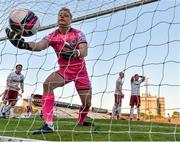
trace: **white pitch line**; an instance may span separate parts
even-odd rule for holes
[[[18,142],[49,142],[47,141],[40,140],[32,139],[18,138],[16,137],[2,136],[0,136],[0,141],[5,141]]]

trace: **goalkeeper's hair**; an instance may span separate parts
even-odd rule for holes
[[[72,19],[72,14],[70,10],[71,9],[69,9],[65,7],[64,7],[60,9],[59,12],[64,11],[68,12]]]

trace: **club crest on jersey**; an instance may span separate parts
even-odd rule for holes
[[[70,45],[73,47],[77,44],[76,39],[72,39]]]

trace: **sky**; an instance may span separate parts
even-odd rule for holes
[[[103,16],[81,21],[72,24],[72,27],[79,29],[85,33],[89,45],[88,56],[85,58],[89,75],[92,85],[93,94],[92,101],[92,107],[97,107],[111,110],[114,102],[114,96],[115,82],[120,71],[125,71],[125,75],[123,89],[125,96],[122,103],[123,112],[129,112],[130,84],[130,80],[131,76],[137,73],[145,76],[149,78],[148,83],[148,93],[155,96],[165,97],[166,111],[167,112],[179,111],[180,107],[179,101],[180,99],[180,55],[179,57],[180,51],[179,47],[180,43],[180,1],[172,0],[164,0],[150,4],[144,5],[134,8],[121,11]],[[42,84],[47,76],[58,69],[57,59],[52,47],[40,52],[32,52],[24,50],[20,50],[12,46],[8,40],[4,40],[0,42],[0,76],[1,80],[0,89],[0,93],[4,91],[6,82],[7,75],[12,72],[16,64],[19,63],[23,64],[24,68],[23,73],[25,76],[25,87],[24,98],[28,98],[33,93],[42,94]],[[0,7],[0,32],[1,37],[5,37],[4,30],[8,25],[8,17],[11,10],[25,8],[30,9],[36,13],[39,18],[41,26],[43,26],[56,23],[58,10],[62,7],[66,6],[71,9],[74,18],[109,8],[134,1],[102,0],[76,0],[72,1],[68,0],[63,1],[58,1],[52,0],[48,1],[38,0],[39,1],[27,0],[9,1],[1,0]],[[73,83],[73,82],[61,88],[56,89],[55,92],[56,100],[71,103],[80,104],[80,100]],[[26,41],[38,41],[55,29],[55,28],[40,32],[31,37],[25,38]],[[141,93],[145,93],[145,85],[142,84],[141,89]]]

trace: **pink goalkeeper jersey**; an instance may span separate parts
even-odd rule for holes
[[[65,34],[61,34],[58,29],[54,31],[44,38],[45,39],[49,41],[49,46],[52,46],[55,51],[58,58],[58,62],[60,66],[60,69],[56,72],[63,77],[66,83],[73,81],[75,82],[75,85],[77,90],[84,89],[91,89],[91,86],[87,71],[85,62],[84,58],[72,58],[69,60],[63,59],[60,55],[62,48],[63,50],[64,42],[68,42],[71,46],[77,49],[79,48],[79,44],[83,43],[87,43],[85,36],[82,32],[76,29],[72,28]]]
[[[66,66],[72,66],[76,65],[80,66],[85,65],[84,58],[76,59],[78,58],[71,58],[71,60],[69,61],[65,59],[63,59],[60,55],[60,53],[64,45],[65,40],[67,42],[73,47],[77,49],[80,47],[78,47],[80,43],[87,43],[85,35],[80,31],[76,29],[72,28],[65,34],[61,34],[58,29],[57,29],[44,38],[45,39],[49,41],[49,46],[52,46],[54,49],[58,58],[58,62],[61,67]]]

